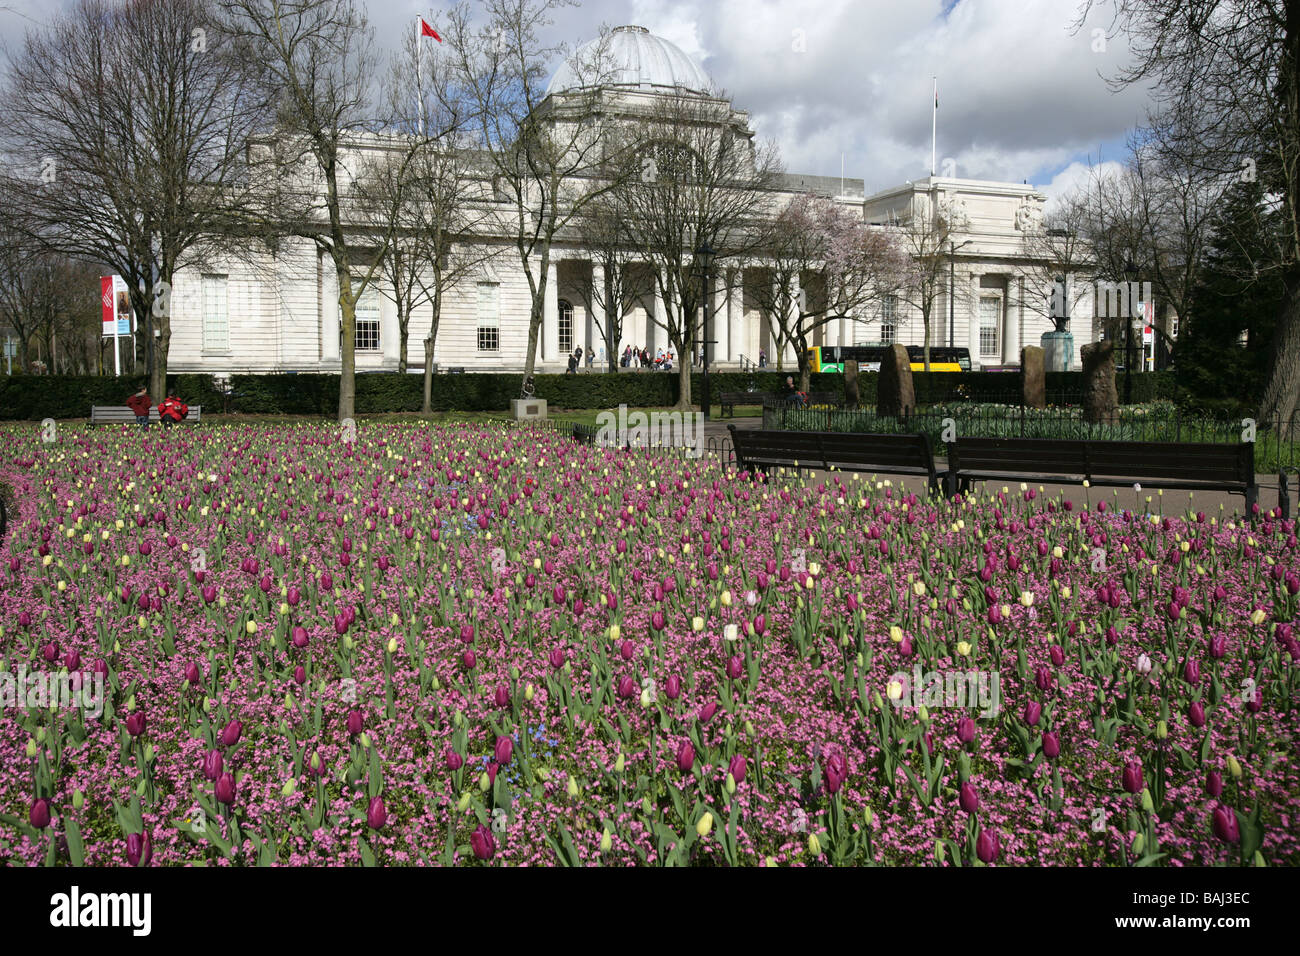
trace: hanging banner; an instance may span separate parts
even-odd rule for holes
[[[128,287],[122,276],[101,276],[102,312],[102,335],[107,336],[129,336],[132,332],[132,315]]]

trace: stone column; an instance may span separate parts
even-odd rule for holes
[[[400,354],[400,335],[395,302],[377,288],[380,306],[380,341],[383,365],[397,368]],[[410,343],[408,340],[408,358]]]
[[[1002,364],[1011,364],[1019,361],[1021,344],[1020,327],[1020,319],[1023,314],[1023,278],[1019,282],[1019,304],[1016,310],[1012,308],[1009,297],[1013,286],[1009,281],[1007,287],[1008,296],[1004,301],[1003,310],[1004,314],[1003,323],[1004,328],[1002,346]]]
[[[558,261],[551,259],[548,266],[543,312],[543,360],[548,363],[554,363],[560,360],[558,348]]]
[[[728,293],[725,269],[718,269],[714,276],[712,310],[709,320],[711,337],[717,342],[711,349],[712,364],[729,361],[730,349],[730,331],[727,310]]]
[[[588,348],[599,356],[599,347],[604,346],[608,349],[618,349],[618,343],[607,344],[605,340],[608,330],[609,303],[606,299],[605,270],[603,265],[594,263],[592,267],[592,300],[588,314]],[[597,360],[593,358],[593,369]],[[604,301],[604,305],[599,304]]]
[[[318,254],[318,261],[320,272],[321,360],[323,364],[336,366],[341,362],[340,349],[340,313],[337,277],[331,263],[323,260],[323,254]]]
[[[980,351],[980,296],[979,275],[973,272],[970,276],[970,299],[967,311],[968,321],[968,346],[970,353],[972,370],[979,370],[982,366]]]

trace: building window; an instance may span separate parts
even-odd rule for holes
[[[980,316],[980,357],[1000,357],[999,338],[1000,315],[1001,311],[1000,304],[1001,300],[997,297],[981,297],[979,302]]]
[[[229,350],[229,335],[227,287],[228,279],[227,275],[205,274],[201,276],[202,286],[203,320],[203,350],[209,352],[223,352]]]
[[[478,282],[477,347],[478,351],[499,352],[499,284],[491,282]]]
[[[558,338],[559,352],[562,356],[572,352],[574,348],[573,341],[573,306],[569,301],[561,299],[558,303]]]
[[[882,301],[880,328],[880,342],[888,346],[896,343],[896,318],[897,298],[890,294]]]
[[[355,328],[354,343],[356,351],[378,351],[380,347],[380,302],[378,290],[371,286],[366,288],[358,298],[355,307]]]

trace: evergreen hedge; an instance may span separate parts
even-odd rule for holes
[[[224,395],[210,375],[169,375],[169,388],[191,405],[201,405],[211,414],[230,408],[231,413],[335,416],[340,376],[326,374],[264,374],[231,376],[231,396]],[[87,419],[92,405],[120,405],[141,381],[139,377],[37,376],[0,376],[0,420]],[[535,375],[535,395],[555,410],[671,406],[677,402],[677,373],[639,372]],[[436,374],[433,380],[432,407],[436,411],[504,411],[519,393],[521,376],[517,374]],[[1019,404],[1020,378],[1017,373],[917,373],[912,376],[920,405],[964,400]],[[356,413],[419,412],[422,406],[422,376],[418,374],[364,373],[356,375]],[[716,405],[722,392],[780,392],[790,370],[710,373],[711,400]],[[1180,400],[1172,372],[1133,374],[1133,402],[1142,403],[1157,399]],[[1077,404],[1083,388],[1081,372],[1047,374],[1048,402],[1055,404]],[[839,373],[813,373],[809,390],[843,395],[843,376]],[[862,405],[874,405],[878,375],[866,372],[858,377]],[[692,373],[692,399],[698,404],[702,395],[702,374]],[[1123,398],[1123,375],[1116,382]]]

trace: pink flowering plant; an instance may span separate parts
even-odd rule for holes
[[[1094,865],[1294,865],[1300,862],[1296,607],[1300,584],[1294,523],[1267,512],[1251,520],[1172,505],[1128,511],[1082,489],[1079,502],[990,486],[984,495],[929,502],[864,474],[753,479],[718,462],[602,449],[535,426],[364,424],[345,439],[330,425],[217,424],[169,434],[64,426],[53,443],[29,427],[0,428],[0,480],[13,491],[9,534],[0,546],[0,859],[19,865]]]

